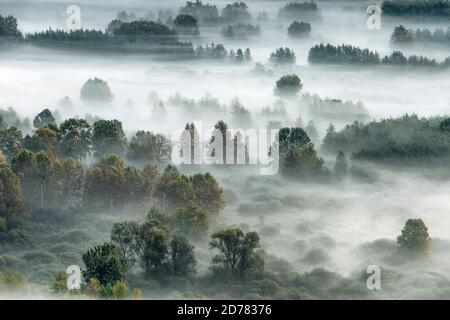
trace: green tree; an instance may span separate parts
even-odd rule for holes
[[[24,202],[22,198],[22,194],[20,182],[19,178],[17,176],[5,162],[0,160],[0,218],[4,221],[14,220],[19,218],[23,215],[25,207]]]
[[[128,297],[129,295],[129,290],[128,285],[125,281],[121,280],[114,283],[109,283],[101,287],[100,291],[100,295],[104,298],[111,299],[124,299]]]
[[[82,271],[83,276],[86,283],[89,283],[92,278],[97,279],[103,287],[104,286],[110,284],[114,284],[118,281],[122,281],[126,280],[127,265],[125,260],[121,258],[115,245],[111,243],[105,243],[90,249],[81,256],[86,269]]]
[[[207,211],[200,209],[196,204],[191,204],[187,206],[179,209],[178,209],[175,215],[175,227],[176,231],[183,235],[187,237],[199,237],[203,236],[207,233],[208,229],[208,215]]]
[[[169,234],[168,230],[153,221],[145,221],[139,228],[137,239],[137,245],[136,254],[140,257],[147,274],[156,276],[162,274],[168,259],[169,245]]]
[[[22,132],[15,127],[10,127],[6,129],[0,130],[0,151],[2,151],[8,160],[12,159],[16,151],[23,147],[23,139]]]
[[[164,136],[160,134],[153,134],[152,132],[144,131],[138,131],[131,139],[130,143],[128,147],[128,152],[127,157],[133,162],[160,162],[169,160],[171,155],[171,142]]]
[[[397,242],[400,248],[410,253],[418,255],[427,255],[430,253],[431,245],[431,239],[428,232],[428,229],[424,223],[421,219],[408,219],[405,224],[404,228],[402,229],[401,234],[397,239]]]
[[[276,86],[274,90],[275,94],[279,96],[294,96],[302,90],[303,84],[302,84],[300,79],[297,75],[293,74],[291,75],[287,75],[283,76],[278,80],[276,82]]]
[[[287,48],[279,47],[275,52],[271,53],[270,58],[270,62],[274,63],[275,64],[295,64],[296,60],[296,58],[295,54],[291,49]]]
[[[66,157],[71,157],[80,160],[85,159],[87,155],[89,155],[92,142],[92,131],[91,127],[86,120],[82,119],[72,119],[65,120],[60,126],[60,130],[59,150],[61,154]]]
[[[93,143],[94,155],[96,158],[100,158],[106,154],[116,153],[120,155],[124,152],[126,143],[126,138],[122,126],[121,122],[117,120],[100,120],[95,122],[93,126]]]
[[[55,126],[56,125],[56,121],[52,113],[49,109],[45,109],[37,115],[34,119],[33,122],[33,126],[38,129],[41,128],[51,125]]]
[[[51,287],[52,292],[56,294],[65,294],[69,292],[69,290],[67,286],[67,281],[68,277],[67,273],[63,272],[59,272],[55,277],[55,279]]]
[[[85,176],[85,180],[83,196],[83,200],[85,204],[94,207],[104,207],[108,208],[112,207],[123,206],[126,202],[126,195],[127,187],[125,177],[125,173],[124,162],[117,155],[113,154],[108,156],[104,156],[87,170]]]
[[[401,25],[395,28],[391,37],[391,41],[397,43],[403,42],[401,43],[409,42],[413,41],[412,34],[412,32],[411,31],[406,29],[403,25]]]
[[[324,175],[328,172],[325,168],[323,159],[319,158],[312,142],[304,130],[300,128],[282,128],[279,132],[279,139],[280,165],[282,173],[291,178],[316,178]]]
[[[125,222],[115,223],[114,222],[111,234],[111,241],[116,245],[119,254],[121,258],[127,262],[127,266],[128,270],[134,265],[135,261],[135,257],[137,246],[137,237],[139,229],[139,223],[132,221],[123,221]]]
[[[173,236],[173,237],[170,243],[170,252],[172,267],[173,276],[184,277],[191,276],[196,273],[196,266],[197,262],[194,251],[194,246],[190,245],[186,238],[179,236]]]
[[[51,176],[53,173],[53,165],[52,161],[46,153],[41,152],[36,155],[36,165],[35,170],[39,179],[40,187],[40,204],[41,208],[46,208],[46,195],[48,195],[49,187],[50,189]]]
[[[218,250],[220,252],[213,257],[212,263],[226,269],[235,279],[243,279],[249,271],[255,268],[261,269],[262,265],[262,260],[254,250],[259,247],[259,235],[255,232],[249,232],[245,234],[240,228],[228,228],[214,233],[211,237],[210,248]]]
[[[18,25],[17,20],[16,18],[10,15],[8,16],[4,16],[0,15],[0,37],[22,38],[22,35],[18,29]]]
[[[164,211],[171,209],[177,209],[187,205],[194,200],[195,196],[194,188],[191,180],[187,177],[180,174],[176,167],[170,165],[166,167],[164,174],[159,177],[156,187],[155,194],[161,203]]]
[[[194,191],[195,203],[201,208],[205,209],[211,216],[216,217],[218,216],[225,205],[223,190],[220,186],[216,180],[209,172],[205,174],[197,174],[193,175],[190,179],[192,182]]]
[[[59,139],[59,132],[58,128],[53,125],[42,127],[36,130],[32,136],[27,135],[24,140],[23,147],[33,152],[48,151],[56,151]]]

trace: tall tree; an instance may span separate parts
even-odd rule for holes
[[[0,152],[0,220],[7,221],[16,219],[21,217],[24,211],[25,207],[22,197],[22,193],[20,185],[20,181],[16,174],[12,170],[6,163],[2,158],[2,154]]]
[[[91,127],[86,120],[82,119],[72,119],[65,120],[60,126],[60,131],[59,150],[62,155],[66,157],[71,157],[80,160],[85,159],[87,155],[89,155],[92,142],[92,131]]]
[[[56,125],[56,121],[52,113],[49,109],[45,109],[42,111],[34,118],[33,123],[34,127],[38,129],[41,128],[51,125],[55,126]]]
[[[186,238],[179,236],[173,236],[173,237],[170,243],[170,252],[172,267],[173,276],[184,277],[194,275],[196,272],[196,266],[197,262],[194,251],[194,246],[190,245]]]
[[[167,263],[169,248],[169,234],[168,230],[154,223],[154,221],[145,221],[139,228],[137,240],[137,255],[140,257],[147,274],[157,276],[164,272],[164,267]]]
[[[4,154],[9,161],[14,155],[15,151],[23,147],[23,141],[22,132],[15,127],[11,127],[6,129],[0,130],[0,149]]]
[[[225,206],[225,202],[223,196],[223,189],[219,185],[215,178],[209,173],[204,174],[195,174],[190,178],[192,182],[194,190],[195,198],[195,203],[208,212],[212,216],[217,217]]]
[[[49,126],[42,127],[36,130],[32,136],[27,135],[24,140],[24,148],[25,148],[34,152],[47,151],[56,151],[57,146],[59,138],[59,132],[58,128],[53,125],[47,125]]]
[[[93,143],[94,155],[96,158],[100,158],[106,154],[115,153],[119,155],[123,153],[125,148],[126,138],[122,126],[121,122],[117,120],[100,120],[95,122],[93,128]]]
[[[118,249],[118,252],[121,258],[126,261],[128,270],[134,265],[135,261],[135,254],[137,247],[137,239],[139,228],[138,223],[133,221],[123,221],[125,222],[115,223],[114,222],[111,234],[111,241],[115,244]]]

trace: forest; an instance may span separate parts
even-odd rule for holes
[[[450,3],[444,0],[384,0],[380,5],[381,28],[373,31],[365,21],[370,18],[367,1],[227,1],[223,0],[113,1],[81,1],[72,13],[66,1],[40,1],[4,0],[0,4],[0,299],[163,299],[186,300],[221,299],[267,300],[366,299],[449,299],[450,282],[448,258],[450,253],[448,193],[450,189],[450,55],[448,51]],[[277,170],[265,175],[263,158]],[[372,270],[378,270],[382,277],[371,282]]]

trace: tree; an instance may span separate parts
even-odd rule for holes
[[[172,267],[173,276],[184,277],[190,276],[196,274],[196,266],[197,262],[194,251],[194,246],[190,245],[186,238],[179,236],[173,236],[173,237],[170,243],[170,252]]]
[[[400,248],[400,249],[404,250],[409,253],[421,256],[430,254],[431,244],[431,239],[428,232],[428,229],[424,223],[421,219],[408,219],[406,222],[404,227],[401,232],[401,235],[397,237],[397,242]]]
[[[193,16],[201,23],[216,23],[219,18],[219,14],[216,5],[204,4],[199,0],[194,1],[187,1],[185,6],[180,8],[180,13],[189,15]]]
[[[127,186],[125,180],[125,173],[124,162],[117,155],[113,154],[108,156],[103,157],[87,170],[85,177],[85,184],[83,196],[84,203],[93,207],[115,207],[123,205],[127,199],[126,198],[126,194]]]
[[[52,190],[55,194],[54,203],[58,208],[65,208],[69,206],[77,206],[81,203],[84,184],[84,175],[85,173],[83,165],[79,162],[71,158],[60,159],[59,157],[52,159],[54,171],[52,185],[51,183]]]
[[[0,159],[0,219],[8,221],[17,219],[21,217],[24,212],[25,206],[22,197],[22,193],[21,188],[20,181],[18,177],[5,162]],[[1,153],[0,156],[1,159]]]
[[[298,2],[300,1],[293,1],[288,3],[279,10],[278,16],[282,18],[293,19],[297,18],[300,16],[309,16],[313,15],[318,11],[318,7],[316,3],[312,1]]]
[[[90,79],[86,81],[86,82],[81,89],[80,94],[80,99],[86,101],[90,101],[109,102],[113,100],[113,96],[107,82],[101,79],[95,77],[94,79]]]
[[[148,274],[158,275],[164,272],[164,267],[167,263],[169,248],[169,234],[168,230],[161,226],[153,220],[149,221],[147,220],[140,226],[138,231],[136,253],[140,257],[146,272]]]
[[[349,165],[344,153],[340,150],[336,158],[334,169],[335,174],[339,180],[340,179],[341,179],[348,175],[349,169]]]
[[[440,122],[439,127],[440,130],[445,132],[449,132],[450,130],[450,118],[446,118]]]
[[[131,139],[130,143],[128,147],[128,153],[127,155],[130,160],[134,162],[158,162],[170,160],[172,146],[171,145],[171,141],[164,136],[160,134],[154,134],[148,131],[138,131]]]
[[[189,237],[202,237],[207,233],[208,229],[208,213],[204,210],[200,209],[197,205],[193,204],[188,205],[188,206],[181,208],[176,211],[175,218],[175,230],[184,236]]]
[[[298,128],[282,128],[279,132],[279,146],[281,170],[286,176],[293,178],[308,178],[317,177],[325,175],[327,171],[324,167],[324,163],[323,159],[319,158],[312,142],[305,130]]]
[[[255,249],[259,247],[259,235],[255,232],[249,232],[245,234],[240,228],[229,228],[216,232],[211,236],[210,249],[214,249],[219,250],[219,253],[213,257],[212,263],[226,269],[236,279],[242,279],[250,271],[255,268],[261,268],[261,259],[255,251]]]
[[[386,56],[382,59],[382,63],[386,64],[399,65],[405,65],[408,63],[408,59],[404,56],[402,52],[398,51],[393,51],[391,55],[387,56]]]
[[[11,162],[11,166],[14,171],[20,178],[21,183],[22,187],[22,192],[26,203],[29,204],[35,203],[36,193],[40,193],[36,188],[36,182],[35,161],[36,161],[34,153],[27,150],[21,150],[14,156]]]
[[[0,37],[22,38],[22,35],[18,29],[17,19],[14,17],[10,15],[8,16],[4,16],[0,15]]]
[[[36,156],[36,168],[35,166],[36,173],[39,179],[40,185],[40,202],[41,208],[45,208],[45,200],[47,194],[48,196],[48,192],[46,189],[50,188],[49,184],[51,180],[51,176],[53,172],[53,165],[52,161],[47,154],[43,152],[39,152]]]
[[[295,64],[296,58],[295,54],[291,49],[287,48],[279,47],[281,48],[276,49],[276,51],[271,53],[270,58],[270,62],[274,63],[275,64]]]
[[[67,281],[68,277],[67,273],[63,272],[59,272],[55,277],[55,279],[51,287],[52,292],[56,294],[65,294],[69,292],[69,290],[67,286]]]
[[[119,28],[122,25],[123,21],[118,19],[113,19],[108,25],[106,31],[107,34],[112,35],[114,34],[115,30]]]
[[[111,241],[116,245],[119,254],[122,259],[126,261],[128,271],[134,265],[135,261],[135,254],[137,247],[137,240],[136,238],[139,230],[139,226],[137,222],[131,221],[123,221],[125,222],[115,223],[114,222],[111,234]]]
[[[32,136],[27,135],[24,140],[23,147],[34,152],[47,151],[56,151],[59,139],[59,131],[57,127],[53,125],[47,125],[49,126],[42,127],[36,130]]]
[[[297,37],[302,37],[307,36],[310,34],[311,30],[311,26],[309,23],[303,22],[294,21],[288,28],[288,33],[290,36]]]
[[[162,204],[163,210],[170,209],[176,209],[183,207],[187,205],[194,200],[195,194],[192,182],[189,178],[184,175],[180,174],[176,167],[170,165],[166,167],[164,174],[158,179],[155,194]]]
[[[127,298],[129,294],[129,290],[128,286],[126,282],[122,280],[118,281],[114,282],[116,283],[109,283],[101,287],[100,291],[100,295],[105,298],[110,299],[123,299]]]
[[[45,109],[37,115],[34,119],[33,122],[33,126],[38,129],[41,128],[51,125],[55,126],[56,125],[56,121],[52,113],[49,109]]]
[[[196,18],[190,15],[182,14],[180,14],[175,18],[174,23],[174,27],[175,31],[180,34],[193,35],[197,35],[199,34],[199,30],[198,23]]]
[[[225,205],[225,202],[223,196],[223,190],[220,186],[216,180],[209,172],[205,174],[197,174],[193,175],[190,179],[193,185],[195,198],[195,203],[201,208],[205,209],[211,216],[216,217],[218,216]]]
[[[222,17],[225,21],[230,22],[237,22],[241,21],[244,22],[252,19],[251,15],[248,11],[248,6],[243,2],[235,2],[231,4],[227,4],[222,10]]]
[[[301,82],[300,78],[296,75],[294,74],[290,74],[292,75],[287,75],[283,76],[278,80],[276,82],[276,86],[274,90],[275,94],[279,96],[295,96],[302,89],[303,85]]]
[[[69,119],[60,124],[60,129],[59,150],[62,155],[66,157],[71,157],[80,160],[85,159],[89,155],[92,142],[92,131],[91,127],[86,120],[82,119]]]
[[[23,147],[23,141],[22,132],[15,127],[11,127],[6,129],[0,130],[0,152],[1,150],[9,161],[14,155],[15,151]]]
[[[412,32],[411,31],[406,29],[403,25],[401,25],[395,28],[391,37],[391,41],[395,43],[398,43],[403,42],[401,43],[409,42],[413,41],[412,34]]]
[[[117,120],[100,120],[95,122],[93,126],[93,136],[92,140],[93,144],[94,155],[97,159],[107,154],[115,153],[120,155],[124,152],[126,143],[126,139],[125,134],[122,127],[122,123]]]
[[[86,283],[89,283],[92,278],[97,279],[103,287],[104,286],[110,284],[114,284],[118,281],[122,281],[126,280],[127,265],[125,260],[121,258],[115,245],[111,243],[105,243],[89,250],[81,256],[86,269],[82,271],[83,276]]]

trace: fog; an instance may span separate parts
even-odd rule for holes
[[[442,61],[449,56],[449,44],[416,43],[401,47],[393,45],[389,40],[395,27],[402,24],[409,28],[447,29],[450,25],[446,19],[399,18],[382,16],[381,30],[368,30],[366,8],[373,1],[317,1],[320,16],[310,19],[312,30],[309,37],[297,39],[289,36],[286,30],[293,20],[277,18],[278,11],[287,1],[246,1],[254,20],[245,22],[261,26],[261,35],[242,39],[230,39],[221,35],[222,26],[200,25],[200,36],[183,36],[183,40],[191,41],[194,46],[221,42],[227,50],[251,48],[252,61],[238,64],[208,59],[170,59],[157,55],[84,50],[75,46],[68,50],[24,43],[0,48],[0,108],[12,107],[21,117],[32,119],[47,107],[62,120],[74,117],[92,117],[121,120],[127,137],[131,137],[138,129],[166,134],[183,127],[187,122],[202,121],[209,127],[221,119],[232,122],[229,109],[236,99],[252,114],[252,127],[265,128],[269,119],[259,114],[263,108],[283,104],[287,114],[273,117],[285,126],[293,126],[301,114],[304,123],[313,120],[318,130],[315,146],[328,168],[333,169],[336,155],[325,152],[321,147],[329,123],[333,122],[338,130],[358,119],[350,115],[337,119],[311,113],[309,97],[361,102],[368,115],[363,122],[413,114],[423,117],[450,115],[450,69],[441,67],[433,70],[395,66],[312,64],[308,62],[309,49],[319,43],[347,44],[376,51],[383,56],[400,49],[406,56],[416,54]],[[266,254],[266,270],[305,273],[319,266],[347,277],[353,277],[371,265],[379,265],[398,274],[375,298],[449,298],[450,208],[448,197],[450,190],[450,176],[446,170],[432,165],[411,166],[401,163],[391,165],[368,163],[351,160],[352,164],[362,165],[369,178],[364,180],[351,177],[329,183],[296,181],[282,176],[264,177],[244,168],[220,168],[204,166],[197,171],[212,172],[225,192],[225,209],[211,231],[234,225],[248,231],[257,231],[261,238],[261,247]],[[44,1],[0,0],[0,14],[17,17],[20,31],[25,34],[51,29],[65,29],[68,1]],[[120,11],[132,12],[143,19],[146,12],[171,9],[173,19],[185,1],[104,0],[95,2],[80,0],[82,28],[105,30]],[[433,241],[433,255],[427,261],[400,263],[396,253],[396,240],[408,218],[421,218],[426,225]],[[75,250],[78,257],[86,249],[109,239],[112,223],[126,219],[143,219],[145,213],[119,213],[110,216],[102,212],[94,218],[90,215],[80,218],[75,229],[90,236]],[[108,83],[114,97],[111,103],[90,103],[80,99],[80,90],[87,79],[98,77]],[[214,98],[229,111],[189,113],[188,108],[174,104],[175,94],[197,101],[206,96]],[[274,93],[275,82],[284,74],[297,74],[304,86],[298,98],[281,100]],[[296,53],[295,65],[279,66],[269,63],[270,54],[278,47],[288,47]],[[206,242],[195,244],[200,275],[208,273],[211,253]],[[20,296],[27,298],[49,297],[46,282],[27,279],[32,289]],[[70,243],[69,230],[55,230],[55,239]],[[45,243],[41,250],[53,253],[47,242],[50,235],[35,237],[36,243]],[[258,75],[253,69],[259,61],[269,72]],[[268,13],[268,21],[257,21],[255,16],[264,11]],[[74,106],[65,106],[57,101],[67,96]],[[209,0],[220,9],[230,2]],[[155,106],[161,101],[167,111],[160,114]],[[163,298],[179,296],[171,291],[160,294]],[[6,253],[19,259],[24,251]],[[156,293],[144,292],[145,297],[154,298]]]

